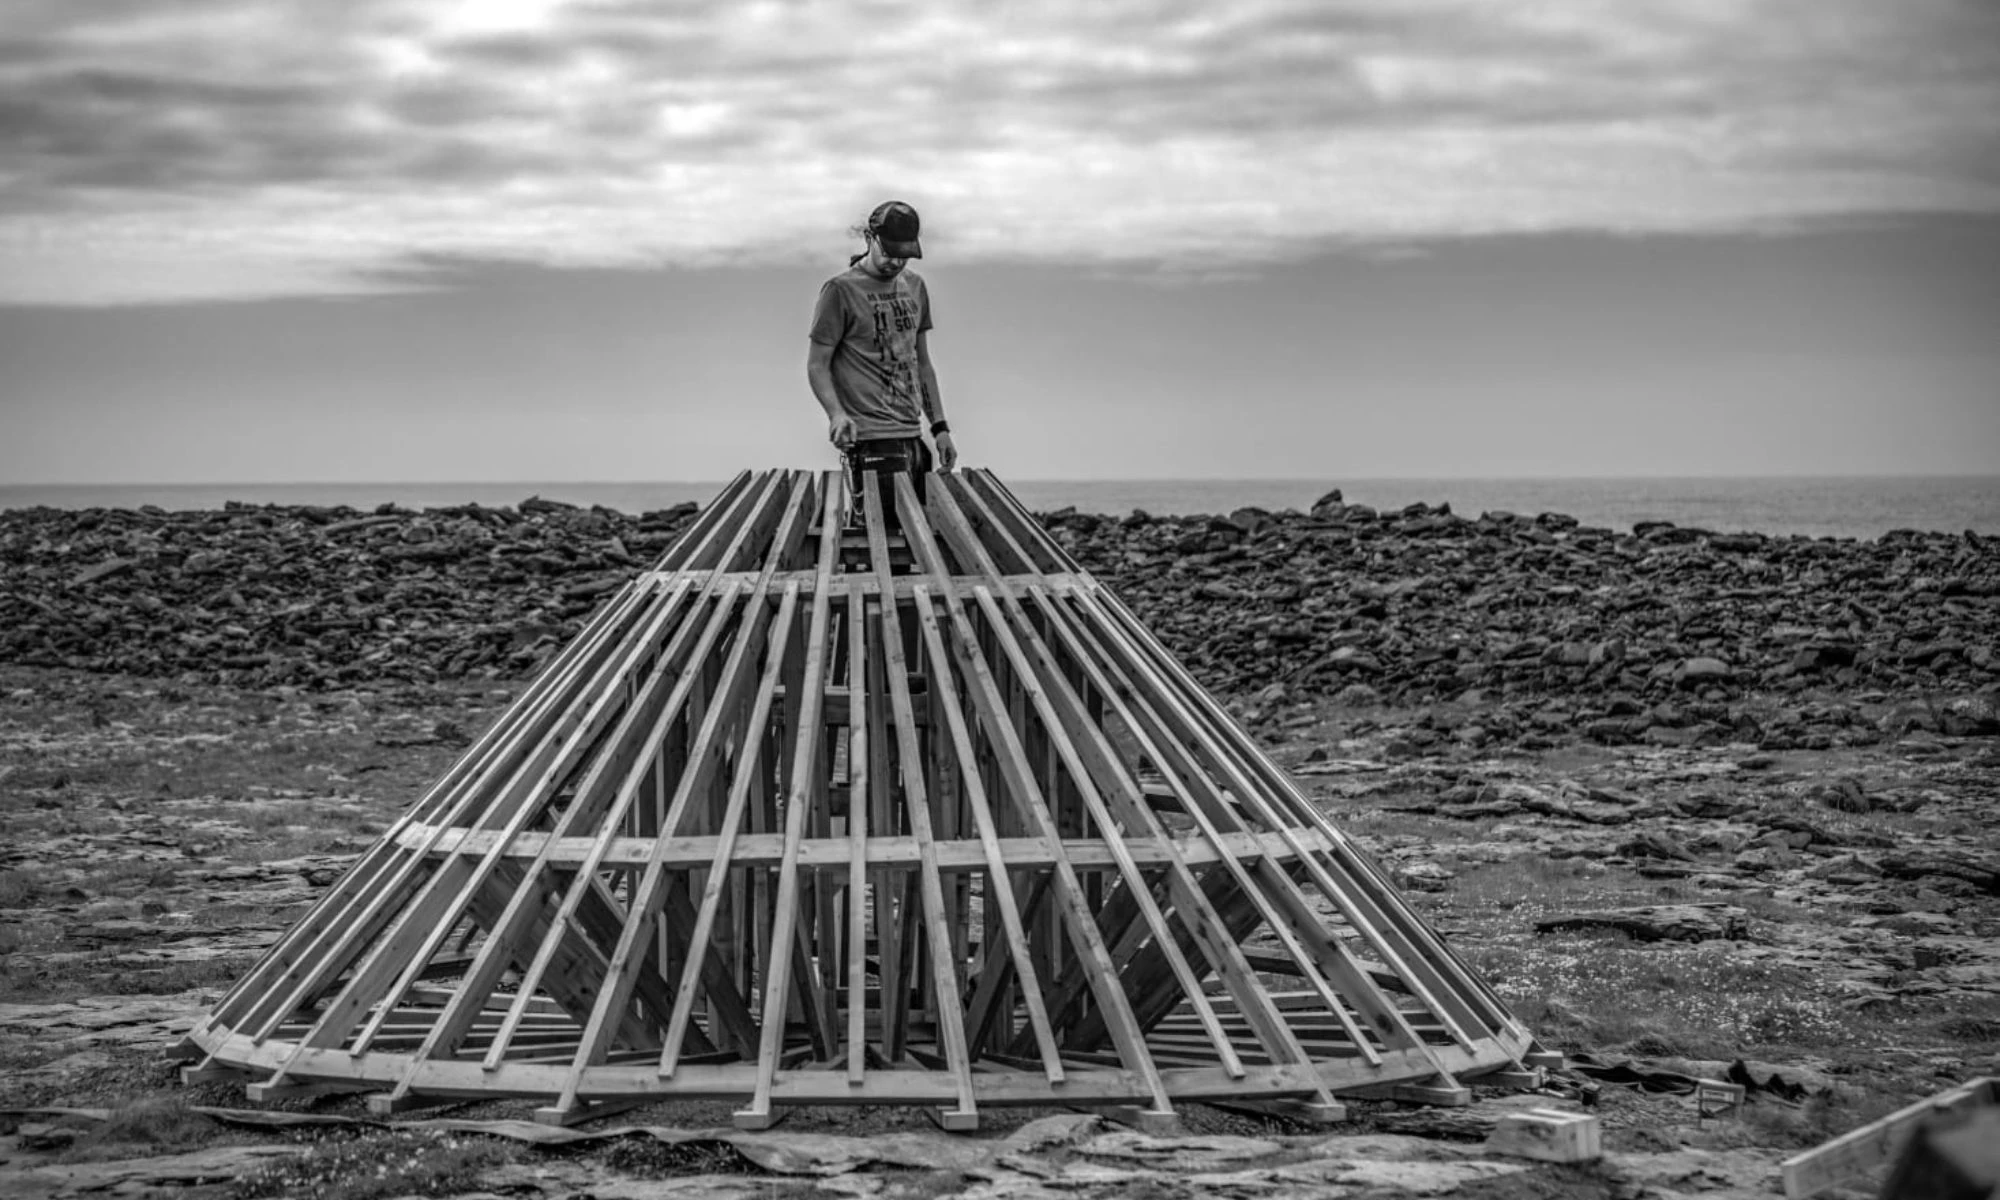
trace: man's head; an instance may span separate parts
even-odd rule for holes
[[[887,278],[900,272],[908,259],[923,257],[919,240],[920,219],[915,209],[904,201],[889,201],[879,205],[870,215],[863,232],[868,242],[867,266],[871,273]]]

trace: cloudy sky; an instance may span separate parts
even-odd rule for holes
[[[0,483],[80,481],[715,479],[744,466],[830,463],[802,367],[812,296],[855,245],[845,232],[880,198],[904,197],[923,211],[941,381],[966,458],[1015,478],[2000,472],[2000,4],[1984,0],[1242,0],[1225,3],[701,3],[553,0],[8,0],[0,25]]]

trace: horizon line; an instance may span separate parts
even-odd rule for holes
[[[1506,474],[1298,476],[1232,475],[1088,476],[1001,476],[1003,482],[1045,484],[1306,484],[1335,487],[1372,482],[1593,482],[1639,480],[1889,480],[1896,479],[2000,481],[2000,469],[1988,472],[1943,471],[1733,472],[1641,472],[1618,474]],[[535,478],[521,479],[323,479],[251,480],[56,480],[0,481],[0,488],[84,488],[451,487],[586,486],[595,487],[724,486],[734,476],[714,479],[682,478],[624,479]],[[838,467],[776,468],[833,471]]]

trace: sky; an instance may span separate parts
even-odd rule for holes
[[[0,483],[718,479],[745,467],[833,465],[803,367],[813,296],[860,245],[849,232],[880,199],[903,198],[922,211],[939,380],[963,458],[1012,478],[1269,478],[2000,473],[2000,4],[1992,0],[1350,0],[682,3],[618,0],[8,0],[0,17]]]

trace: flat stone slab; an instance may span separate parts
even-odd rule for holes
[[[46,1165],[14,1169],[0,1167],[0,1195],[16,1200],[114,1195],[125,1198],[159,1195],[190,1196],[188,1189],[209,1185],[230,1184],[273,1163],[305,1153],[304,1146],[214,1146],[178,1155],[96,1162]]]

